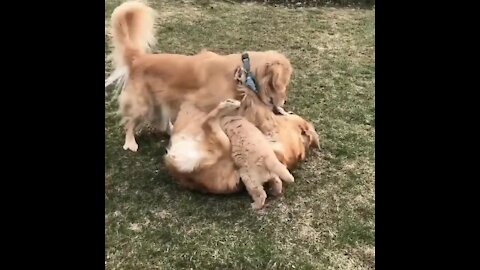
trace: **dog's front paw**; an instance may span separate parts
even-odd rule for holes
[[[134,152],[136,152],[138,149],[138,144],[135,142],[125,142],[124,146],[123,144],[123,149],[126,150],[130,150]]]
[[[254,203],[256,202],[252,203],[251,204],[252,209],[257,211],[262,209],[264,206],[264,204]]]
[[[281,188],[277,189],[272,189],[270,194],[273,196],[278,197],[282,195],[283,193],[283,189]]]

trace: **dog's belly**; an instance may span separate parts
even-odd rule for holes
[[[194,171],[201,163],[204,158],[204,153],[200,147],[200,144],[202,140],[202,135],[193,135],[179,134],[171,137],[171,141],[170,146],[167,150],[166,158],[168,158],[173,166],[180,172],[185,173],[189,173]]]

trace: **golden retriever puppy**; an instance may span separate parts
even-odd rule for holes
[[[236,89],[236,84],[232,77],[236,67],[242,64],[246,60],[257,85],[260,99],[271,107],[281,107],[285,103],[287,88],[293,70],[288,59],[281,53],[274,51],[257,52],[249,51],[244,59],[244,54],[221,55],[204,50],[196,55],[185,55],[161,53],[157,54],[148,53],[156,41],[154,24],[157,12],[141,2],[130,1],[122,4],[113,11],[111,18],[111,38],[113,49],[110,57],[115,69],[105,82],[105,87],[116,82],[118,87],[122,89],[119,98],[119,105],[123,123],[126,131],[124,148],[137,152],[138,147],[134,135],[137,126],[146,121],[160,122],[160,129],[169,133],[168,126],[169,121],[174,122],[182,102],[191,102],[202,111],[209,112],[222,101],[228,98],[239,99]]]
[[[239,173],[232,157],[230,142],[225,136],[219,124],[208,120],[214,118],[218,113],[218,107],[208,113],[199,110],[194,104],[188,102],[182,104],[176,121],[173,127],[170,142],[164,159],[167,169],[180,184],[188,188],[204,192],[219,194],[225,194],[237,192],[243,188]],[[295,114],[275,115],[269,107],[253,92],[245,87],[241,78],[239,91],[244,96],[237,114],[244,117],[258,128],[269,141],[279,161],[289,168],[294,168],[297,163],[306,158],[306,154],[310,148],[319,146],[319,137],[312,124]]]
[[[224,147],[224,151],[231,151],[232,160],[238,171],[240,178],[254,202],[252,204],[252,208],[256,210],[263,208],[267,195],[264,189],[264,185],[269,182],[272,186],[274,195],[279,195],[282,191],[282,180],[289,183],[294,183],[294,178],[284,164],[280,163],[275,154],[267,138],[261,133],[259,129],[243,117],[235,113],[240,107],[240,101],[231,99],[226,100],[217,106],[216,113],[211,115],[207,120],[207,124],[216,127],[220,126],[221,130],[216,134],[212,134],[209,136],[215,136],[220,140]]]

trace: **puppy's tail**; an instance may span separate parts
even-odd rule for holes
[[[265,159],[265,163],[267,168],[273,173],[278,175],[282,180],[288,183],[292,183],[294,182],[294,178],[293,176],[286,167],[286,166],[281,163],[274,155],[273,157]]]
[[[157,14],[154,10],[141,1],[128,1],[115,8],[111,16],[110,29],[111,42],[113,47],[110,59],[114,67],[114,72],[105,80],[105,87],[116,81],[120,83],[124,83],[128,74],[128,70],[131,65],[133,60],[140,55],[149,52],[151,47],[156,43],[155,35],[155,21]]]

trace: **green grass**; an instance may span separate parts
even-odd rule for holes
[[[139,137],[139,153],[123,151],[123,132],[118,119],[113,114],[118,104],[106,102],[105,133],[106,138],[105,155],[105,265],[107,269],[374,269],[375,212],[374,157],[375,113],[374,98],[375,76],[374,35],[374,10],[324,8],[292,9],[254,4],[233,4],[211,1],[159,1],[152,4],[161,14],[157,51],[190,54],[208,48],[220,53],[275,49],[284,52],[291,60],[294,70],[287,107],[314,123],[321,137],[321,150],[312,155],[293,172],[296,182],[286,188],[284,196],[277,199],[269,197],[267,208],[255,214],[250,207],[250,197],[245,193],[227,196],[206,195],[182,189],[167,173],[162,163],[162,159],[167,141],[162,137],[146,134]],[[106,0],[106,20],[119,1]],[[112,89],[106,88],[105,99],[111,99]]]

